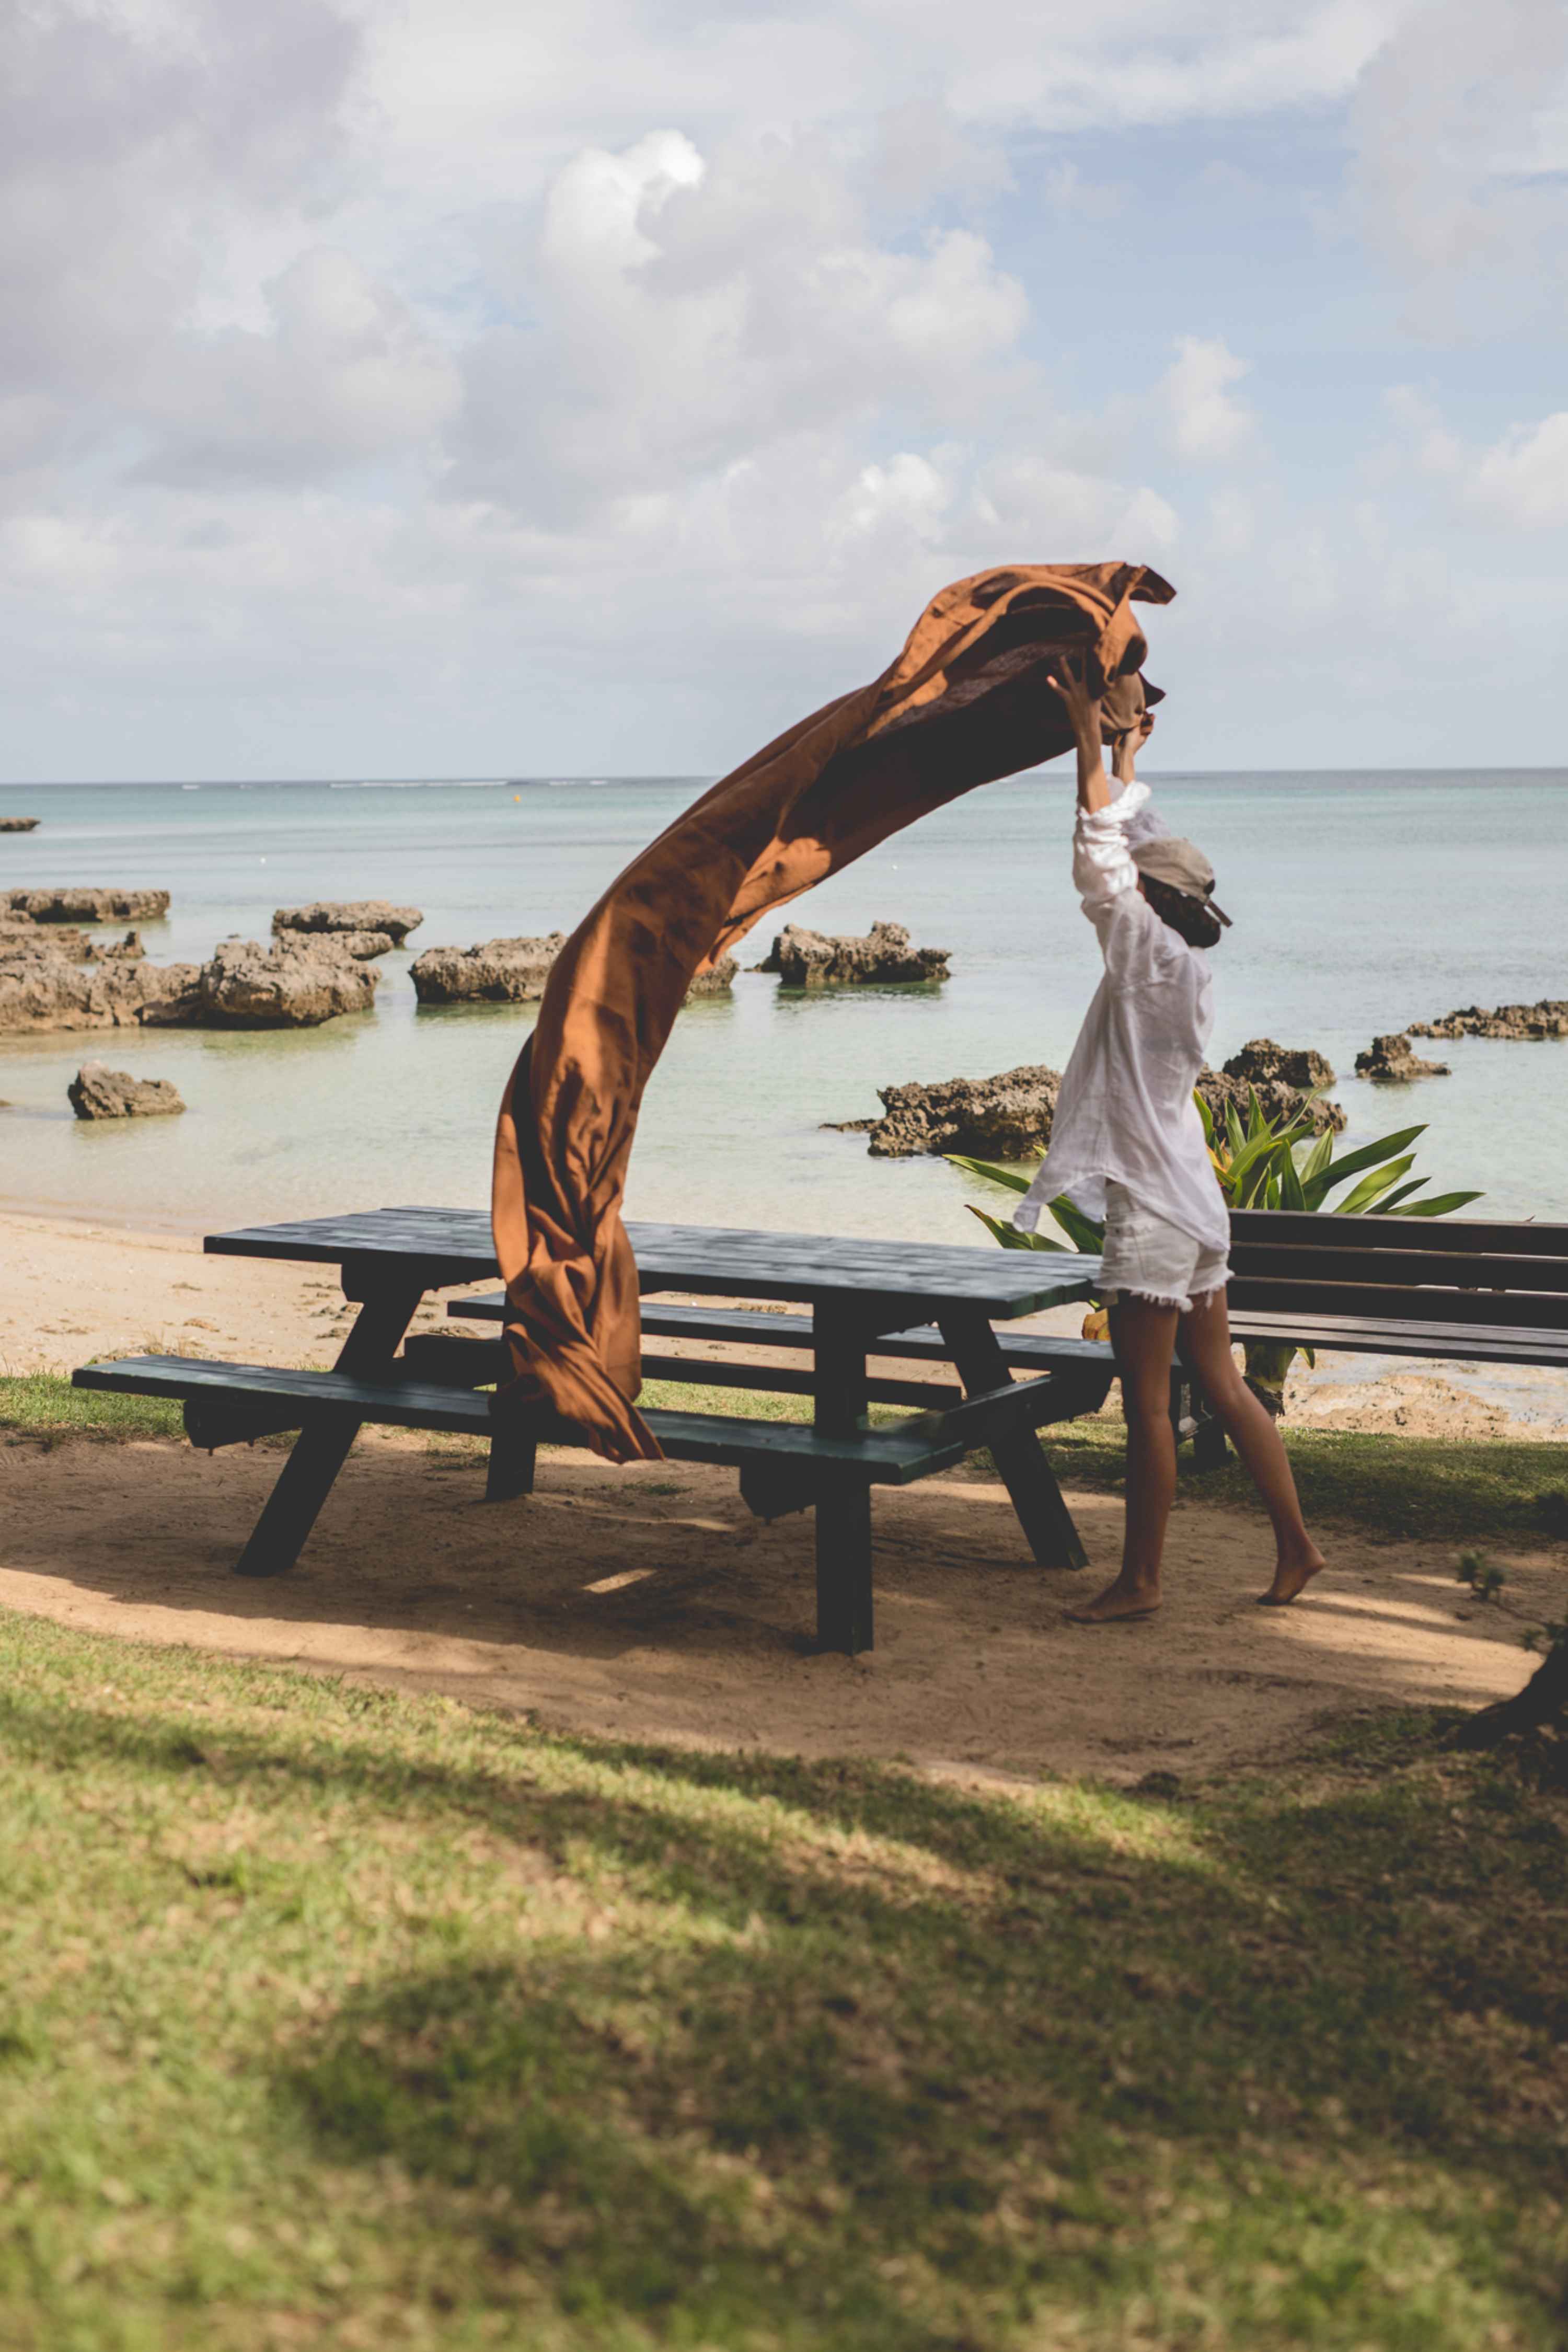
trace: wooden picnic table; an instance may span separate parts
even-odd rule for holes
[[[632,1221],[627,1227],[644,1294],[802,1303],[810,1318],[673,1307],[646,1316],[662,1334],[809,1351],[810,1424],[651,1409],[646,1416],[670,1458],[725,1462],[739,1468],[742,1496],[761,1516],[816,1508],[818,1638],[823,1646],[855,1650],[872,1643],[870,1486],[908,1483],[988,1447],[1007,1486],[1034,1557],[1044,1565],[1081,1567],[1083,1549],[1036,1431],[1096,1408],[1107,1393],[1113,1370],[1107,1349],[1058,1335],[1020,1335],[1005,1352],[994,1326],[1091,1296],[1099,1261],[1086,1257]],[[511,1377],[503,1342],[443,1334],[405,1336],[427,1292],[496,1277],[498,1267],[484,1213],[415,1206],[237,1229],[206,1237],[207,1253],[337,1265],[344,1295],[361,1308],[331,1373],[154,1356],[81,1368],[81,1386],[180,1398],[192,1442],[209,1447],[295,1428],[301,1433],[237,1566],[242,1574],[276,1574],[292,1567],[363,1423],[478,1432],[490,1438],[489,1496],[499,1501],[531,1490],[539,1443],[583,1444],[581,1433],[534,1407],[520,1412],[489,1391]],[[657,1371],[766,1391],[807,1385],[776,1365],[657,1359]],[[868,1374],[868,1357],[902,1357],[950,1366],[960,1386],[944,1390]],[[934,1407],[886,1427],[870,1425],[871,1402],[919,1403],[929,1395]],[[500,1300],[453,1301],[448,1312],[499,1318]]]

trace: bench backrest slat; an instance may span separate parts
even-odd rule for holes
[[[1443,1289],[1511,1294],[1518,1292],[1568,1293],[1568,1257],[1478,1256],[1432,1248],[1425,1251],[1342,1248],[1333,1236],[1325,1236],[1325,1246],[1308,1249],[1299,1245],[1250,1240],[1233,1245],[1230,1261],[1234,1276],[1256,1280],[1291,1279],[1408,1286],[1431,1286]]]
[[[1342,1216],[1329,1213],[1240,1210],[1230,1213],[1233,1244],[1266,1242],[1271,1245],[1349,1248],[1428,1250],[1436,1245],[1449,1254],[1568,1257],[1568,1224],[1369,1215]]]
[[[1229,1285],[1231,1306],[1252,1312],[1286,1315],[1295,1312],[1434,1324],[1469,1324],[1554,1330],[1568,1329],[1568,1295],[1540,1292],[1507,1292],[1407,1287],[1367,1283],[1321,1282],[1307,1278],[1273,1277],[1258,1281],[1243,1275]]]

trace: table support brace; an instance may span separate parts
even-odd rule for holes
[[[1035,1559],[1042,1566],[1078,1570],[1088,1566],[1088,1558],[1075,1524],[1037,1435],[1031,1431],[1022,1430],[993,1439],[991,1450]],[[991,1323],[980,1314],[953,1310],[939,1318],[939,1327],[967,1394],[974,1395],[1006,1385],[1012,1377]]]
[[[258,1577],[285,1573],[294,1566],[363,1423],[346,1413],[337,1412],[306,1422],[237,1565],[235,1573]],[[395,1282],[365,1301],[332,1369],[367,1379],[389,1373],[400,1342],[424,1295],[424,1286]]]

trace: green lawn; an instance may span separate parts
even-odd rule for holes
[[[303,2347],[710,2347],[710,2352],[1227,2352],[1279,2347],[1561,2352],[1568,2277],[1568,1801],[1527,1790],[1498,1761],[1444,1756],[1426,1717],[1349,1725],[1312,1765],[1173,1800],[1069,1784],[976,1795],[888,1767],[684,1754],[546,1737],[514,1719],[0,1618],[0,2338],[8,2352],[271,2352]]]

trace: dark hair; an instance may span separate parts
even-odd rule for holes
[[[1223,927],[1197,898],[1152,876],[1140,875],[1140,887],[1146,899],[1162,920],[1191,946],[1206,949],[1219,942]]]

